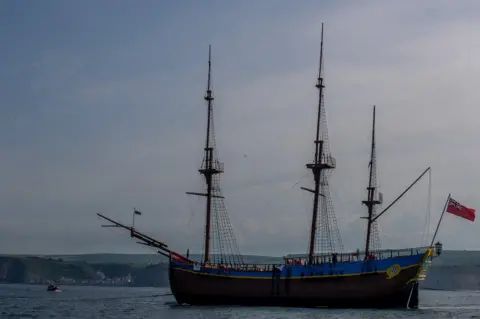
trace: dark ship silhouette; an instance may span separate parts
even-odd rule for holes
[[[112,223],[110,227],[121,227],[130,231],[130,235],[144,245],[155,247],[159,253],[169,258],[169,274],[171,290],[177,302],[193,305],[235,305],[325,307],[368,307],[379,308],[403,307],[412,308],[418,306],[419,281],[423,280],[435,254],[441,254],[441,243],[428,246],[393,250],[381,250],[379,246],[377,220],[415,185],[431,168],[426,169],[395,201],[378,214],[376,209],[382,202],[382,195],[378,190],[376,177],[375,122],[375,107],[373,107],[373,124],[367,197],[362,203],[367,207],[367,233],[364,251],[344,253],[329,189],[330,172],[336,167],[336,161],[330,154],[324,102],[324,80],[322,72],[323,56],[323,23],[322,25],[319,74],[316,85],[319,92],[314,160],[305,166],[312,171],[314,178],[314,189],[302,188],[313,195],[313,207],[308,254],[301,256],[285,256],[283,264],[245,264],[237,247],[221,191],[219,175],[225,171],[216,154],[215,135],[213,131],[213,96],[211,88],[211,48],[209,48],[208,81],[205,98],[208,108],[208,117],[204,160],[199,171],[205,178],[207,189],[206,193],[186,193],[206,197],[206,216],[203,261],[197,262],[169,249],[167,245],[126,225],[99,214],[104,219]],[[135,210],[134,216],[141,213]]]

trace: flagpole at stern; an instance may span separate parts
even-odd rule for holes
[[[433,247],[434,241],[436,237],[438,231],[443,218],[445,212],[448,204],[451,197],[451,194],[449,194],[446,201],[440,218],[438,223],[433,237],[431,242],[430,247]]]

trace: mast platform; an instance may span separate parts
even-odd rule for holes
[[[212,163],[212,167],[210,168],[203,168],[199,169],[199,172],[204,175],[210,174],[212,175],[217,174],[224,173],[224,164],[223,162],[215,161],[213,162]]]
[[[325,156],[321,159],[323,160],[319,163],[312,163],[306,164],[306,167],[309,169],[332,169],[336,168],[336,159],[332,156]]]
[[[374,200],[370,201],[369,200],[366,200],[362,201],[362,204],[367,205],[367,206],[372,204],[373,205],[378,205],[382,204],[382,201],[378,200]]]
[[[371,200],[364,200],[363,199],[362,204],[367,205],[367,206],[371,204],[376,205],[381,205],[383,202],[383,193],[379,192],[378,193],[378,198],[374,198]],[[367,191],[370,192],[370,191],[374,192],[377,187],[367,187]]]

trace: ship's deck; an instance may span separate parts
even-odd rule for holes
[[[194,266],[206,269],[218,269],[227,270],[235,272],[272,272],[275,268],[280,269],[286,266],[291,266],[295,269],[308,265],[308,257],[304,255],[288,255],[283,258],[284,263],[231,264],[227,263],[210,264],[198,263],[194,263]],[[387,267],[393,262],[399,263],[402,268],[410,264],[418,264],[421,258],[430,247],[416,247],[405,249],[389,249],[372,251],[368,260],[377,261],[372,263],[379,266],[379,270]],[[326,266],[334,264],[338,267],[344,266],[347,273],[351,271],[356,272],[355,268],[360,268],[365,260],[365,252],[359,251],[355,252],[331,254],[319,254],[315,255],[313,264],[308,266],[321,269]]]

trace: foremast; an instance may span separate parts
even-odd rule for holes
[[[376,219],[376,207],[382,203],[383,199],[382,193],[378,192],[376,165],[376,151],[375,118],[375,106],[373,106],[372,136],[371,143],[371,149],[369,165],[369,180],[367,188],[367,199],[361,202],[368,207],[368,216],[363,218],[367,219],[367,231],[365,243],[365,258],[367,258],[371,251],[380,249],[380,244],[378,226]]]
[[[206,207],[205,222],[203,264],[216,263],[222,264],[226,263],[235,265],[244,263],[238,249],[233,231],[220,188],[220,180],[219,175],[224,172],[224,164],[218,160],[216,152],[216,147],[213,116],[213,102],[214,100],[212,87],[211,48],[211,44],[209,47],[208,72],[207,87],[204,98],[207,103],[207,126],[203,161],[199,173],[204,176],[206,184],[206,193],[187,192],[186,194],[202,196],[206,197]]]
[[[212,94],[211,85],[211,46],[209,46],[208,76],[206,93],[204,98],[207,102],[208,111],[207,120],[206,141],[205,143],[203,165],[199,171],[205,178],[207,188],[205,232],[204,245],[204,263],[209,263],[210,258],[211,223],[212,181],[214,175],[219,174],[223,172],[223,165],[218,165],[214,166],[213,157],[213,148],[210,142],[211,138],[210,132],[212,123],[213,111],[213,102],[214,98]]]
[[[312,171],[314,179],[314,189],[301,188],[313,193],[313,206],[310,236],[308,254],[308,263],[313,265],[316,248],[322,253],[333,253],[339,250],[342,251],[343,247],[337,224],[328,183],[331,170],[336,167],[336,161],[330,154],[328,139],[328,133],[324,102],[324,88],[325,88],[322,70],[323,62],[323,22],[322,24],[319,69],[316,87],[319,93],[318,98],[318,109],[317,114],[316,137],[314,142],[315,150],[313,163],[306,164],[307,168]],[[317,233],[320,227],[320,237],[317,239]]]

